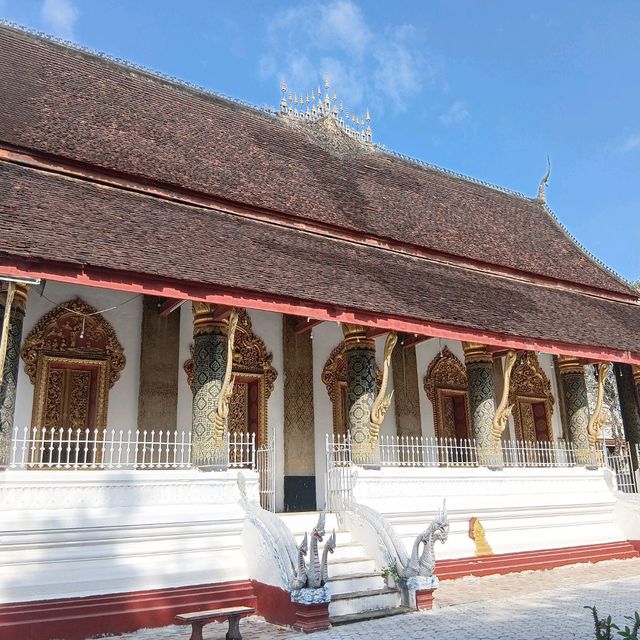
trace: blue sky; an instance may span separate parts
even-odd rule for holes
[[[266,0],[172,0],[0,0],[1,17],[258,105],[278,106],[280,79],[287,78],[290,88],[304,93],[318,83],[326,71],[341,98],[356,111],[371,110],[374,139],[395,151],[530,195],[535,195],[549,153],[553,164],[547,200],[558,217],[587,249],[629,280],[640,278],[640,1],[562,0],[529,2],[508,0],[402,0],[388,1],[340,0],[281,2]]]

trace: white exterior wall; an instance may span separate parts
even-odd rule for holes
[[[416,360],[418,371],[418,379],[422,434],[425,437],[435,437],[434,414],[432,403],[426,395],[423,382],[428,368],[432,361],[440,352],[446,346],[464,365],[464,354],[461,342],[452,340],[436,339],[430,339],[416,345]]]
[[[0,603],[66,598],[213,583],[249,578],[242,549],[243,511],[237,486],[237,470],[215,473],[176,470],[124,472],[114,471],[5,471],[0,474],[0,539]],[[257,474],[244,471],[249,499],[257,500]]]
[[[107,420],[107,428],[124,429],[133,429],[137,428],[140,361],[141,328],[142,318],[142,295],[132,298],[135,294],[52,282],[46,282],[43,298],[32,290],[29,294],[22,338],[22,342],[41,318],[43,316],[61,303],[66,303],[78,297],[99,311],[117,306],[118,308],[103,313],[104,318],[112,325],[118,338],[124,349],[126,365],[119,379],[109,393]],[[30,426],[31,422],[34,388],[24,370],[24,364],[21,359],[18,380],[16,410],[14,424],[20,427]]]
[[[486,468],[384,468],[380,470],[359,469],[353,495],[358,502],[376,509],[390,521],[410,552],[416,536],[424,530],[445,500],[450,523],[449,541],[443,546],[436,545],[436,557],[443,559],[475,556],[474,542],[468,537],[469,519],[474,516],[480,519],[493,552],[498,554],[624,541],[628,539],[616,520],[616,499],[606,482],[605,470],[587,470],[583,467],[568,468],[508,468],[497,472]]]
[[[283,330],[283,320],[281,314],[258,311],[248,310],[248,314],[251,319],[254,334],[263,340],[267,349],[273,356],[272,364],[278,374],[272,393],[268,401],[268,419],[269,437],[274,438],[275,444],[276,507],[277,511],[282,511],[284,503],[284,393]]]

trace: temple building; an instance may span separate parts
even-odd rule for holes
[[[278,540],[283,522],[297,544],[325,509],[327,530],[338,528],[337,546],[328,563],[331,622],[408,606],[402,587],[385,586],[380,575],[388,566],[383,528],[409,548],[446,501],[448,543],[436,547],[439,579],[640,555],[640,504],[637,497],[640,432],[640,293],[578,245],[545,203],[547,175],[532,198],[395,154],[374,144],[369,114],[350,115],[327,82],[301,98],[283,85],[280,105],[260,110],[137,67],[3,24],[0,28],[0,321],[0,639],[77,638],[172,623],[177,612],[217,605],[251,603],[269,620],[296,624],[288,560]],[[613,428],[602,410],[607,376],[614,376],[622,424]],[[595,403],[588,403],[588,376],[594,377]]]

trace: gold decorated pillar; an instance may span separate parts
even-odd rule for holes
[[[9,283],[0,292],[0,470],[9,465],[14,422],[15,406],[22,332],[29,286],[25,284]]]
[[[589,443],[589,411],[587,391],[583,365],[577,357],[560,355],[558,359],[558,366],[568,425],[569,436],[576,449],[576,462],[580,465],[587,465],[593,463]]]
[[[377,447],[372,447],[370,430],[371,424],[371,411],[376,394],[375,345],[374,339],[367,337],[366,329],[357,325],[343,323],[342,328],[345,339],[344,346],[346,359],[347,405],[347,418],[348,432],[351,438],[351,452],[353,463],[361,465],[375,464],[377,459]]]
[[[478,455],[478,460],[481,465],[492,467],[502,467],[503,463],[499,441],[494,438],[492,434],[493,425],[496,414],[495,397],[495,386],[493,374],[493,358],[484,345],[476,343],[463,342],[470,408],[472,433],[476,444]]]
[[[228,468],[228,436],[227,425],[229,402],[233,388],[233,381],[231,376],[233,343],[238,316],[236,309],[232,310],[228,318],[224,318],[225,309],[209,303],[193,302],[194,343],[193,368],[192,450],[192,465],[204,470],[223,470]]]

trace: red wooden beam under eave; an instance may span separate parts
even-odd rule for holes
[[[375,338],[386,334],[390,332],[390,330],[389,329],[381,328],[375,328],[367,331],[367,337],[370,338]]]
[[[415,346],[420,343],[428,340],[432,339],[432,336],[422,335],[414,335],[406,338],[402,344],[403,348],[407,348]]]
[[[159,311],[159,315],[164,317],[170,315],[174,311],[184,304],[187,300],[181,299],[169,298],[163,302],[160,306]]]
[[[314,327],[326,321],[321,319],[316,319],[308,318],[302,321],[297,324],[294,330],[294,334],[301,334],[312,329]]]

